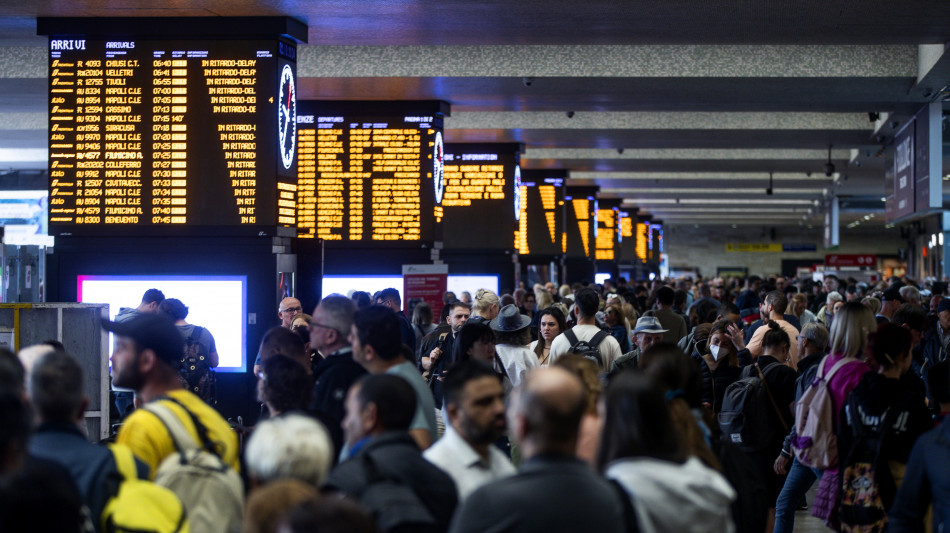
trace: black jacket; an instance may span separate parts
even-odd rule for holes
[[[572,456],[538,456],[525,461],[517,475],[487,484],[468,496],[453,520],[451,533],[535,533],[578,532],[619,533],[623,531],[624,505],[619,492],[584,463]]]
[[[743,367],[751,363],[751,356],[747,348],[737,353],[740,367],[730,366],[724,363],[718,364],[715,371],[711,371],[707,363],[703,358],[697,346],[693,351],[691,356],[696,361],[700,368],[702,377],[702,402],[710,406],[713,412],[718,414],[721,409],[724,395],[726,388],[740,378]]]
[[[773,430],[775,449],[769,448],[769,454],[777,454],[781,448],[784,439],[793,423],[792,406],[795,399],[795,386],[798,375],[795,370],[781,363],[772,356],[763,355],[758,357],[756,363],[762,371],[770,394],[776,405],[769,410]],[[743,369],[742,378],[759,375],[754,366],[750,366]],[[774,364],[778,365],[770,369],[768,367]]]
[[[424,459],[416,443],[407,432],[388,432],[374,437],[353,457],[335,468],[325,481],[324,489],[330,492],[342,492],[364,503],[362,497],[373,482],[374,473],[369,469],[374,468],[383,479],[402,486],[408,486],[438,522],[437,531],[446,531],[458,502],[455,483],[446,473]],[[386,511],[398,513],[401,509],[395,508]],[[371,461],[371,468],[366,462],[367,455]]]
[[[442,324],[421,339],[417,357],[417,368],[423,373],[422,357],[428,357],[434,348],[441,347],[442,354],[430,371],[431,378],[427,382],[432,391],[435,407],[441,409],[442,405],[442,381],[436,377],[441,376],[453,365],[453,349],[454,337],[450,326]]]
[[[913,381],[906,379],[892,379],[876,373],[870,372],[865,374],[861,381],[849,395],[846,405],[853,399],[858,406],[860,413],[849,413],[850,409],[843,408],[838,434],[839,458],[845,458],[850,448],[854,437],[852,425],[863,424],[869,431],[878,431],[881,417],[887,409],[887,417],[894,425],[885,434],[880,454],[883,459],[906,464],[912,447],[919,436],[933,427],[932,417],[924,402],[919,386]]]
[[[328,355],[317,363],[313,369],[314,384],[311,402],[308,411],[315,414],[320,420],[326,424],[337,451],[341,449],[343,437],[340,425],[345,415],[345,400],[347,391],[354,382],[368,372],[352,358],[352,349],[347,346]]]

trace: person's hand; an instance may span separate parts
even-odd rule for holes
[[[778,475],[786,475],[788,472],[788,468],[792,460],[781,453],[776,459],[774,463],[774,472]]]
[[[440,356],[441,356],[442,352],[441,348],[435,347],[430,353],[429,357],[432,362],[437,361]]]
[[[733,325],[728,326],[727,331],[725,335],[732,343],[736,347],[737,351],[742,351],[746,347],[743,334],[740,328],[735,324],[731,324]]]

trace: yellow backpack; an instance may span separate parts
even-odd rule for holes
[[[134,532],[139,533],[191,533],[185,509],[178,497],[171,491],[152,482],[138,479],[134,457],[130,449],[122,445],[110,445],[120,475],[122,479],[117,491],[106,503],[100,519],[101,531],[112,533]]]

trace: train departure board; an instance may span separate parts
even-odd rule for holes
[[[443,121],[449,106],[443,102],[368,102],[301,101],[298,105],[298,237],[347,242],[429,242],[435,240],[435,222],[441,215],[441,201],[444,194],[442,162],[444,156],[442,139]]]
[[[649,255],[652,238],[650,234],[650,223],[646,221],[640,221],[634,226],[635,236],[635,249],[636,257],[639,262],[645,262],[651,259]]]
[[[564,252],[568,257],[581,257],[592,258],[595,239],[596,220],[595,215],[597,208],[595,197],[598,187],[568,187],[565,193],[565,228],[564,237],[565,241]]]
[[[564,197],[564,182],[567,176],[567,170],[530,170],[522,170],[520,194],[521,212],[518,222],[518,229],[516,233],[516,248],[521,255],[537,255],[554,256],[563,254],[562,244]]]
[[[618,229],[620,233],[619,256],[619,261],[625,263],[631,262],[637,260],[636,251],[635,227],[637,222],[636,211],[631,212],[630,208],[622,209],[618,211],[619,222],[618,223]]]
[[[446,144],[444,167],[445,190],[442,205],[442,238],[447,248],[462,249],[513,249],[522,205],[520,194],[521,171],[519,161],[519,153],[524,150],[521,143],[460,144]]]
[[[617,208],[609,207],[604,207],[600,205],[596,213],[597,221],[597,231],[595,241],[595,260],[615,260],[619,234],[618,231],[618,212]]]
[[[150,234],[144,227],[208,227],[218,232],[228,225],[259,234],[262,227],[296,226],[295,45],[287,40],[233,40],[102,38],[51,35],[49,41],[49,122],[50,232],[57,235]]]

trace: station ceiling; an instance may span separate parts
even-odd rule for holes
[[[489,0],[484,1],[300,0],[172,0],[159,7],[147,2],[0,0],[0,169],[43,169],[46,165],[46,38],[36,36],[36,17],[273,16],[293,16],[309,25],[308,42],[299,47],[299,98],[345,100],[441,99],[453,105],[446,123],[446,142],[524,142],[523,167],[569,169],[572,183],[600,185],[602,194],[619,198],[669,223],[821,224],[823,199],[835,194],[844,200],[843,224],[876,213],[869,223],[883,220],[884,163],[881,150],[911,114],[927,102],[944,98],[950,80],[950,55],[943,53],[950,38],[950,2],[930,0],[912,2],[874,1],[633,1]],[[829,156],[837,171],[831,178],[824,175]],[[773,195],[765,195],[771,172]]]

